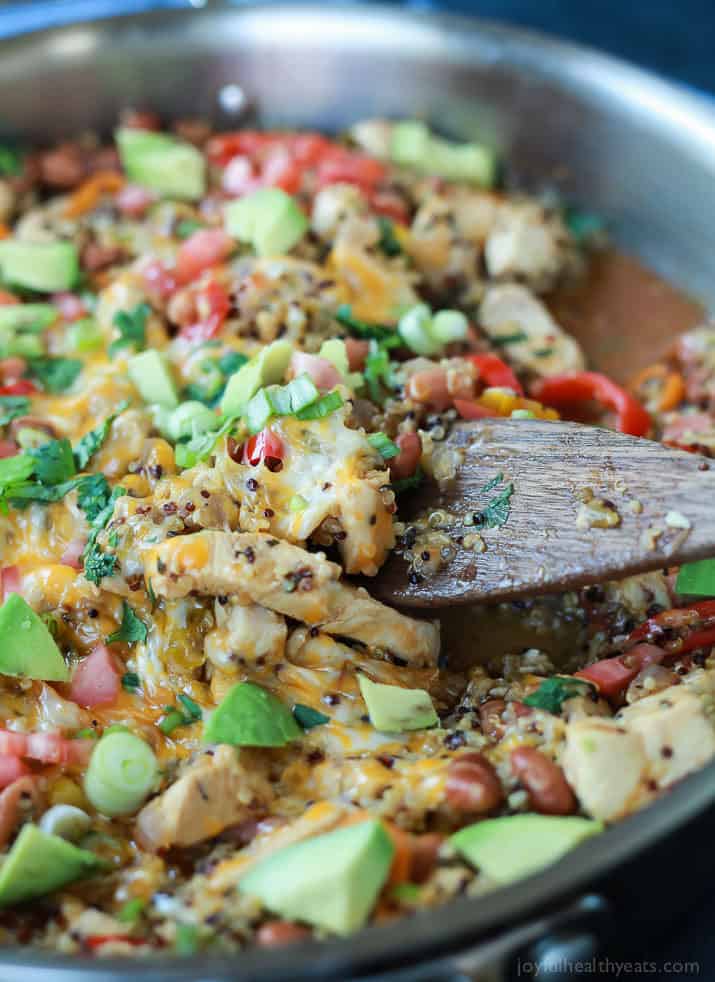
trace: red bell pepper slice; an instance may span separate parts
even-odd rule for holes
[[[475,420],[495,417],[495,411],[473,400],[461,399],[454,399],[453,404],[460,416],[466,420]]]
[[[39,392],[38,388],[31,380],[21,379],[17,381],[0,387],[0,396],[10,396],[29,395]]]
[[[487,387],[496,387],[513,389],[519,396],[524,396],[524,390],[514,372],[508,364],[496,355],[489,353],[466,355],[467,359],[477,368],[480,378],[485,382]]]
[[[658,639],[658,635],[667,630],[685,630],[690,632],[661,642],[664,649],[670,654],[682,655],[694,650],[715,645],[715,623],[710,623],[715,621],[715,600],[704,600],[682,608],[676,608],[662,612],[647,621],[632,632],[628,639],[628,644],[636,643],[647,637]]]
[[[660,662],[667,653],[661,648],[651,644],[642,643],[636,646],[623,655],[599,661],[573,674],[578,677],[593,683],[598,687],[600,694],[607,698],[612,698],[619,695],[646,665]]]
[[[563,414],[586,402],[594,401],[617,414],[619,432],[639,437],[644,436],[649,432],[651,425],[651,417],[636,398],[605,375],[600,373],[588,371],[559,375],[543,379],[536,383],[532,395],[545,405],[555,408]]]
[[[281,439],[270,428],[266,428],[246,441],[243,451],[243,463],[255,466],[264,461],[282,461],[284,454],[284,448]]]

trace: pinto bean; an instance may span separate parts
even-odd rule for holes
[[[482,733],[486,736],[493,740],[497,740],[503,735],[504,727],[501,717],[502,713],[506,707],[505,700],[498,698],[494,698],[486,701],[479,706],[479,715]]]
[[[417,372],[408,380],[406,387],[406,393],[409,398],[418,403],[431,406],[438,411],[442,411],[448,408],[452,403],[452,398],[448,390],[447,377],[446,371],[440,367]]]
[[[90,242],[83,249],[81,255],[81,262],[82,268],[89,272],[97,272],[106,268],[119,261],[124,255],[124,250],[119,246],[105,246],[95,242]]]
[[[409,880],[414,883],[423,883],[429,878],[436,864],[438,854],[444,838],[436,833],[411,836]]]
[[[416,432],[407,432],[399,435],[395,441],[400,451],[398,455],[391,460],[389,465],[391,480],[397,480],[408,478],[414,474],[419,463],[422,451],[421,439]]]
[[[81,183],[85,176],[86,170],[85,161],[79,147],[74,144],[63,144],[54,149],[41,154],[39,159],[40,175],[41,181],[49,187],[63,189],[72,189]]]
[[[136,109],[129,107],[121,111],[120,118],[120,127],[154,131],[161,130],[161,121],[158,115],[152,111]]]
[[[293,922],[287,921],[275,920],[267,922],[260,927],[256,934],[256,941],[260,947],[278,947],[306,940],[312,936],[309,929]]]
[[[178,120],[173,124],[172,128],[175,134],[181,139],[193,144],[198,147],[203,147],[210,137],[212,133],[212,128],[210,123],[206,120],[199,118],[183,118]]]
[[[576,798],[560,767],[542,752],[532,747],[523,746],[514,750],[510,757],[512,772],[527,792],[532,806],[538,813],[554,815],[568,815],[576,810]]]
[[[486,814],[493,810],[502,802],[504,795],[498,776],[492,764],[479,752],[469,752],[457,756],[449,765],[446,783],[446,798],[451,807],[458,812],[467,812],[475,815]]]
[[[344,342],[350,371],[360,371],[364,368],[365,360],[369,352],[370,345],[369,341],[352,338],[346,338]]]
[[[121,173],[122,168],[118,151],[114,146],[104,146],[91,151],[87,159],[87,169],[89,173],[108,172],[114,172]]]

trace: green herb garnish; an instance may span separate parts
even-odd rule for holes
[[[595,690],[593,686],[586,681],[569,676],[553,676],[544,680],[535,691],[522,700],[525,705],[544,710],[555,715],[559,714],[562,708],[563,702],[575,696],[587,695]]]
[[[520,343],[529,339],[527,334],[523,331],[518,331],[508,335],[504,335],[490,338],[492,343],[496,347],[508,346],[512,344]]]
[[[110,343],[108,350],[109,357],[113,357],[117,352],[126,347],[132,346],[137,353],[146,347],[146,322],[151,312],[151,307],[145,303],[141,303],[131,311],[118,311],[113,318],[113,323],[119,332],[119,337]]]
[[[39,382],[43,389],[54,394],[62,393],[71,387],[80,373],[83,366],[82,362],[76,359],[40,357],[30,359],[27,375]]]
[[[36,449],[30,449],[26,451],[27,455],[34,463],[34,476],[44,485],[55,485],[65,481],[74,476],[76,472],[70,441],[64,438],[56,440],[52,440]]]
[[[92,457],[101,447],[104,442],[115,419],[128,407],[129,403],[125,402],[118,407],[117,411],[108,417],[97,427],[86,433],[78,442],[74,448],[74,459],[78,471],[84,470]]]
[[[131,606],[125,600],[123,603],[122,620],[119,629],[107,637],[107,643],[120,642],[125,642],[129,644],[146,641],[148,632],[146,625],[135,613]]]
[[[345,327],[355,336],[364,339],[380,341],[383,346],[388,348],[401,346],[402,342],[395,329],[386,325],[372,324],[362,321],[352,316],[351,307],[347,304],[341,304],[334,316],[336,320]]]
[[[327,393],[309,405],[295,412],[295,417],[300,420],[312,420],[324,418],[343,406],[343,398],[338,391],[334,391]]]
[[[323,725],[330,722],[330,717],[308,706],[301,704],[295,704],[292,709],[292,713],[295,720],[304,730],[308,730],[320,725]]]
[[[122,687],[127,691],[134,692],[140,688],[140,679],[138,674],[133,672],[127,672],[122,677]]]
[[[390,487],[396,495],[409,490],[414,489],[420,486],[423,480],[424,475],[419,465],[414,474],[406,478],[391,482]]]
[[[378,223],[380,231],[380,238],[378,243],[378,247],[383,253],[389,257],[394,257],[402,253],[402,248],[394,233],[394,223],[388,218],[384,216],[378,216]]]
[[[383,432],[378,432],[368,435],[367,439],[371,446],[386,460],[396,457],[399,453],[399,447]]]
[[[200,706],[192,699],[188,695],[180,694],[177,698],[178,702],[183,706],[185,713],[189,721],[199,721],[202,717],[202,711]]]
[[[513,483],[509,483],[497,493],[481,511],[474,513],[473,520],[475,525],[482,528],[490,528],[501,527],[507,522],[510,511],[510,500],[514,492]],[[496,489],[503,480],[503,474],[499,473],[482,487],[481,493],[488,493]]]
[[[24,396],[0,396],[0,426],[4,426],[8,424],[13,420],[27,414],[30,407],[30,399]]]

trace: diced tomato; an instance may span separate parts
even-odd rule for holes
[[[8,291],[4,290],[0,290],[0,306],[7,305],[12,305],[20,303],[20,299],[15,295]]]
[[[148,295],[153,299],[159,302],[165,301],[176,291],[178,284],[176,276],[161,260],[153,259],[142,268],[142,277]]]
[[[30,768],[17,756],[6,754],[0,754],[0,789],[5,788],[19,778],[31,773]]]
[[[20,379],[15,382],[0,386],[0,396],[29,395],[34,394],[38,392],[38,388],[32,381],[25,379]]]
[[[307,353],[295,351],[291,358],[290,367],[293,378],[307,373],[320,391],[329,391],[342,382],[342,377],[333,363],[325,358]]]
[[[466,420],[474,420],[494,417],[496,414],[494,410],[479,403],[473,400],[455,399],[454,406],[461,417]]]
[[[133,218],[141,218],[157,198],[150,190],[139,185],[126,184],[118,193],[115,199],[115,203],[121,214]]]
[[[369,194],[369,200],[370,206],[373,212],[391,219],[401,224],[405,225],[409,224],[410,217],[407,206],[401,195],[394,191],[386,190],[379,190]]]
[[[600,694],[607,698],[612,698],[622,693],[625,689],[641,670],[649,664],[658,663],[667,655],[664,649],[648,643],[642,643],[629,650],[626,654],[611,658],[601,660],[575,673],[576,677],[595,683],[599,690]]]
[[[84,303],[80,297],[75,294],[68,292],[57,293],[52,296],[52,303],[59,311],[61,317],[64,321],[71,322],[75,321],[87,315],[88,311]]]
[[[496,355],[489,353],[467,355],[468,360],[477,368],[480,378],[487,387],[510,388],[519,395],[523,395],[524,391],[522,385],[509,365]]]
[[[175,274],[179,283],[185,284],[195,279],[205,270],[223,262],[235,248],[235,241],[222,229],[202,229],[192,234],[180,247],[177,256]]]
[[[66,739],[58,732],[38,732],[27,734],[0,729],[0,755],[8,755],[39,760],[45,763],[76,764],[86,763],[94,745],[93,740]]]
[[[97,949],[108,943],[119,942],[135,946],[147,944],[146,939],[130,937],[128,934],[109,934],[107,935],[94,935],[84,938],[84,945],[91,950]]]
[[[284,447],[280,438],[268,427],[259,433],[249,438],[244,445],[243,456],[243,463],[256,466],[265,461],[282,461],[284,454]]]
[[[572,373],[541,379],[534,385],[533,396],[546,405],[565,413],[576,410],[578,406],[591,401],[597,402],[605,409],[615,412],[617,416],[617,424],[620,432],[639,437],[644,436],[649,432],[651,425],[651,417],[636,398],[605,375],[595,372],[585,372]]]
[[[105,645],[99,645],[85,658],[77,666],[70,684],[69,698],[84,708],[114,704],[120,691],[120,676],[110,652]]]
[[[253,156],[276,141],[276,136],[256,131],[244,130],[213,135],[209,140],[206,147],[206,151],[209,158],[214,165],[224,167],[237,155]]]
[[[401,480],[411,477],[415,472],[420,461],[422,450],[421,438],[416,432],[408,432],[398,435],[395,442],[400,451],[389,463],[390,476],[392,480]]]
[[[21,593],[21,574],[18,566],[14,565],[0,568],[0,598],[3,602],[11,593]]]
[[[200,319],[196,322],[181,329],[180,336],[194,343],[204,343],[218,335],[231,308],[230,295],[224,286],[212,280],[197,291],[195,301],[197,313]]]
[[[14,441],[10,440],[0,439],[0,459],[4,459],[18,455],[19,447]]]
[[[227,194],[238,197],[248,194],[259,187],[258,181],[252,161],[247,157],[240,154],[231,159],[225,168],[221,180],[222,188]]]
[[[386,177],[386,168],[381,162],[364,155],[343,150],[339,153],[333,153],[325,159],[320,162],[317,168],[317,180],[320,188],[335,183],[347,183],[354,184],[364,189],[371,189],[381,182]]]
[[[660,635],[667,631],[670,636],[664,636],[661,644],[668,654],[680,655],[702,648],[715,646],[715,600],[705,600],[691,604],[687,607],[676,608],[662,612],[647,621],[632,632],[626,644],[632,644],[646,638],[653,638],[660,641]]]
[[[259,180],[261,187],[275,187],[280,188],[289,194],[296,194],[300,188],[303,170],[301,164],[293,158],[287,150],[278,148],[267,157],[261,169]]]

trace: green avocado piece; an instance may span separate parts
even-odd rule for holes
[[[19,594],[12,593],[0,608],[0,674],[49,681],[69,681],[69,671],[61,653],[44,622]]]
[[[59,836],[47,833],[34,824],[25,824],[0,868],[0,906],[4,907],[42,896],[52,892],[71,882],[89,875],[106,866],[94,853],[77,847]]]
[[[34,333],[40,333],[57,319],[58,315],[57,308],[50,304],[40,303],[25,303],[23,304],[12,304],[0,306],[0,337],[4,331],[18,331]]]
[[[6,239],[0,242],[0,268],[4,280],[9,284],[27,288],[46,293],[69,290],[75,285],[79,274],[79,265],[77,251],[72,242],[62,241],[43,243],[34,243],[11,239]]]
[[[249,682],[242,682],[233,686],[210,717],[204,728],[204,742],[219,743],[241,746],[272,747],[283,746],[303,735],[290,710],[272,694],[260,686]]]
[[[601,822],[574,816],[565,817],[536,814],[521,814],[481,821],[462,829],[450,838],[450,842],[463,857],[497,883],[506,883],[526,876],[553,863],[583,840],[604,830]]]
[[[177,392],[169,366],[163,354],[154,349],[149,349],[129,358],[127,365],[127,370],[130,377],[145,402],[150,403],[155,403],[167,409],[173,409],[177,407],[179,402]]]
[[[390,157],[394,162],[433,176],[440,176],[450,180],[462,180],[488,187],[493,184],[496,172],[496,158],[494,153],[484,145],[475,143],[454,143],[435,137],[424,123],[417,121],[402,121],[393,125],[390,147]]]
[[[290,195],[278,188],[263,188],[228,205],[225,210],[225,227],[228,234],[251,245],[259,256],[277,256],[288,252],[304,235],[308,227],[308,219]]]
[[[283,340],[276,340],[265,347],[249,361],[241,366],[229,379],[221,400],[221,411],[226,415],[233,415],[242,411],[244,407],[261,387],[282,382],[294,350],[290,342]]]
[[[705,559],[681,566],[676,581],[676,593],[684,595],[715,597],[715,559]]]
[[[374,682],[362,673],[359,677],[360,690],[368,710],[371,722],[375,729],[385,732],[397,732],[426,729],[439,724],[439,719],[432,703],[430,695],[425,690],[404,688]]]
[[[376,819],[343,827],[297,843],[280,850],[255,866],[239,881],[238,888],[242,893],[257,897],[269,911],[289,919],[297,919],[341,935],[349,934],[364,925],[388,876],[394,853],[394,847],[382,823]]]
[[[178,140],[164,133],[159,133],[130,128],[121,128],[116,132],[115,137],[123,168],[131,181],[156,191],[164,196],[192,200],[199,200],[205,192],[206,182],[206,170],[204,156],[193,145]]]

